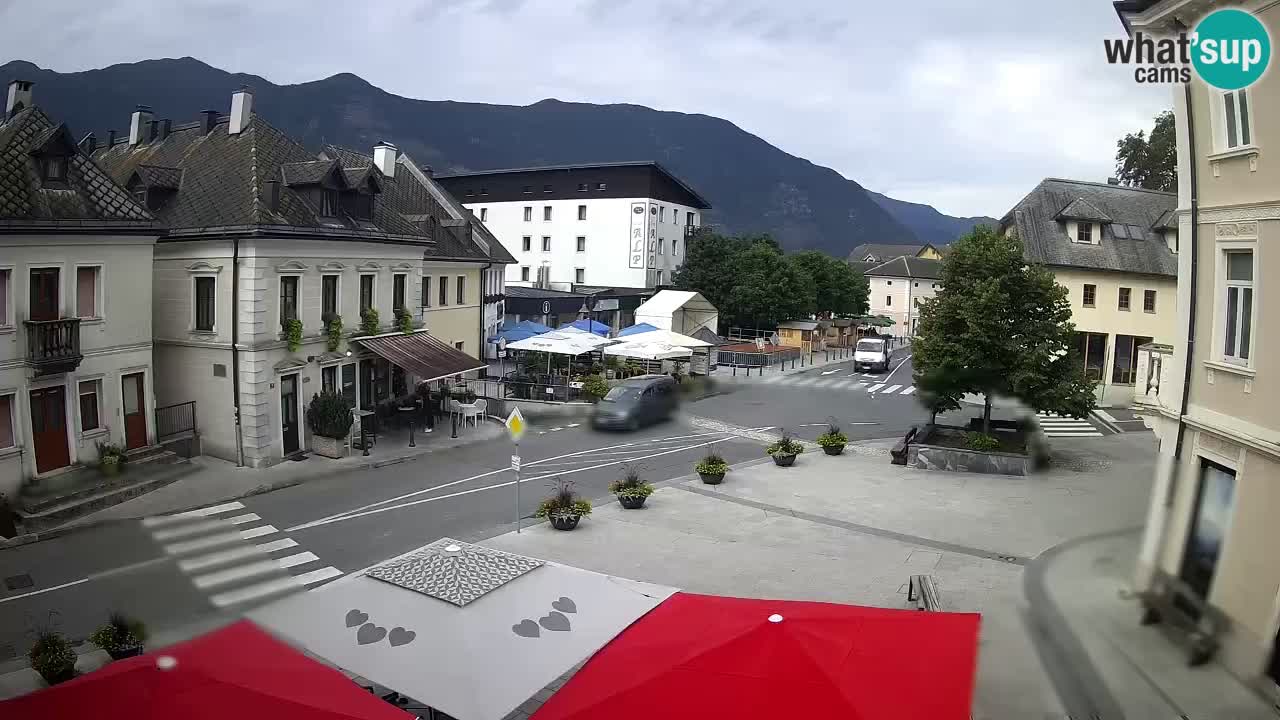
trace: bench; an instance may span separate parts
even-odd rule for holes
[[[1141,625],[1150,625],[1164,623],[1178,631],[1175,636],[1187,646],[1189,666],[1198,666],[1210,660],[1219,646],[1218,638],[1226,629],[1225,617],[1182,580],[1159,571],[1151,584],[1151,588],[1137,594],[1144,608]]]
[[[908,449],[910,444],[915,438],[920,430],[920,426],[912,426],[906,433],[903,439],[896,444],[890,451],[891,455],[891,464],[905,466],[907,462]]]
[[[916,603],[916,609],[924,611],[941,611],[941,604],[934,579],[928,575],[912,575],[909,580],[908,591],[908,601]]]

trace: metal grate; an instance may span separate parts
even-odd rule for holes
[[[28,574],[21,574],[5,578],[5,584],[7,589],[11,591],[29,588],[34,586],[32,577]]]

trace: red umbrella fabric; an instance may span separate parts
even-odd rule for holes
[[[407,720],[407,714],[365,690],[338,671],[312,659],[277,640],[248,621],[240,621],[225,628],[178,645],[137,657],[113,662],[96,671],[55,686],[0,703],[0,717],[9,720],[50,720],[56,718],[93,718],[97,720],[393,720]]]
[[[976,614],[935,613],[812,602],[747,599],[677,593],[632,625],[601,650],[538,710],[532,720],[628,720],[733,718],[737,720],[800,718],[807,720],[963,720],[970,716],[980,616]]]

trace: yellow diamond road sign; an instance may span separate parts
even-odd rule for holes
[[[518,407],[515,406],[506,420],[505,424],[513,440],[519,440],[525,432],[527,425]]]

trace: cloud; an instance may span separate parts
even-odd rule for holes
[[[657,0],[387,0],[366,4],[320,0],[174,0],[158,6],[152,0],[0,2],[0,44],[10,55],[64,72],[153,57],[194,56],[226,70],[257,74],[279,83],[297,83],[349,71],[388,91],[412,97],[525,105],[545,98],[602,103],[624,102],[722,117],[787,151],[829,167],[872,189],[958,215],[1000,215],[1045,175],[1101,180],[1112,171],[1116,138],[1149,125],[1154,114],[1172,102],[1169,88],[1139,86],[1126,71],[1103,62],[1102,40],[1122,32],[1109,2],[994,0],[988,2],[832,3],[822,0],[708,0],[698,3]]]

